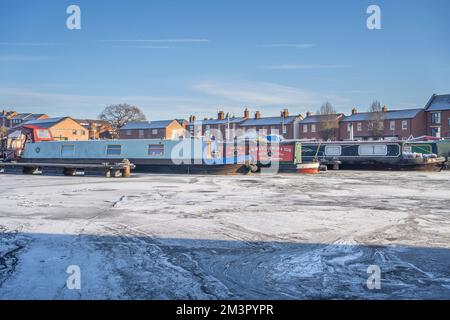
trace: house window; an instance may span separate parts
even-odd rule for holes
[[[358,147],[358,151],[359,155],[364,156],[386,156],[387,154],[387,145],[380,145],[376,144],[376,145],[369,144],[367,145],[363,144]]]
[[[205,130],[210,130],[210,125],[205,125]]]
[[[132,131],[130,130],[126,130],[126,134],[127,136],[131,136],[132,135]]]
[[[282,128],[282,133],[285,134],[287,133],[287,130],[286,125],[283,125]]]
[[[440,127],[434,127],[436,128],[431,128],[431,134],[432,136],[440,138],[441,136]]]
[[[141,129],[139,131],[139,136],[142,137],[144,136],[144,131],[145,130]]]
[[[448,118],[448,126],[450,126],[450,118]]]
[[[77,135],[77,130],[73,130],[72,134],[73,132],[73,135]]]
[[[352,124],[350,123],[348,123],[347,127],[347,131],[350,132],[352,131]]]
[[[154,135],[158,134],[158,129],[152,129],[152,134]]]
[[[121,145],[108,145],[107,148],[107,155],[120,155],[121,153]]]
[[[360,132],[362,131],[362,124],[363,123],[359,122],[357,124],[357,131]]]
[[[75,146],[73,145],[62,145],[61,148],[61,156],[64,157],[70,157],[74,156],[75,152]]]
[[[368,130],[371,130],[369,131],[373,130],[374,126],[374,123],[373,122],[369,122],[368,125]]]
[[[308,126],[307,125],[303,125],[303,132],[306,133],[308,132]]]
[[[441,113],[439,112],[433,112],[435,113],[431,113],[431,123],[434,124],[441,124]]]
[[[393,131],[395,130],[395,121],[390,121],[390,130]]]
[[[148,145],[148,155],[151,156],[163,156],[164,152],[164,145],[156,144],[158,145],[152,144],[150,145]]]
[[[311,124],[311,132],[314,133],[316,132],[316,125],[315,124]]]
[[[402,120],[402,130],[407,130],[408,128],[408,124],[407,120]]]

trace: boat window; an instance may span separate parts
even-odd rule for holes
[[[74,156],[75,152],[75,146],[73,145],[62,145],[61,148],[61,156],[64,157]]]
[[[49,130],[45,130],[40,129],[36,130],[36,134],[38,139],[49,139],[51,138]]]
[[[325,147],[325,155],[328,156],[340,156],[342,153],[342,147],[340,146],[336,146],[328,145],[326,146]]]
[[[107,155],[120,155],[121,153],[121,145],[108,145],[107,148]]]
[[[387,145],[373,145],[369,144],[367,145],[360,145],[358,149],[358,151],[359,155],[364,156],[372,156],[374,155],[379,156],[383,156],[387,155]]]
[[[148,145],[148,155],[151,156],[163,156],[164,152],[164,145],[156,144],[152,144]]]

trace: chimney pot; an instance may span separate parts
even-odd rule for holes
[[[255,114],[255,119],[260,119],[261,118],[261,114],[260,111],[256,111]]]
[[[289,112],[288,109],[283,109],[281,112],[281,117],[287,118],[289,116]]]
[[[312,114],[309,110],[308,112],[307,110],[306,115],[308,117],[312,116]]]
[[[224,111],[219,111],[218,114],[218,120],[223,120],[225,118]]]
[[[244,118],[248,119],[250,115],[250,113],[248,109],[249,108],[245,108],[244,113]]]
[[[387,112],[388,111],[388,107],[386,105],[384,106],[383,106],[382,110],[383,112]]]
[[[353,108],[352,111],[352,115],[354,115],[358,113],[357,109],[355,108]]]

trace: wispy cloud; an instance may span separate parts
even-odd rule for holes
[[[128,48],[147,49],[187,49],[192,47],[186,46],[162,46],[144,45],[131,45],[119,46],[115,45],[117,46],[111,46],[114,48]]]
[[[56,43],[40,42],[0,42],[0,46],[13,46],[32,47],[51,46],[57,45]]]
[[[238,83],[234,82],[225,83],[208,81],[195,84],[193,88],[202,93],[229,100],[241,104],[269,106],[273,105],[286,106],[305,106],[318,105],[326,100],[331,100],[337,103],[344,103],[349,100],[334,94],[321,93],[301,88],[265,82],[242,82]]]
[[[24,87],[0,86],[0,105],[6,106],[20,111],[35,112],[43,112],[54,116],[95,117],[102,111],[105,106],[112,104],[123,103],[127,103],[139,106],[145,113],[153,119],[158,119],[180,117],[187,117],[191,113],[205,114],[210,112],[215,103],[202,97],[180,96],[135,95],[92,95],[56,92],[47,87],[45,91],[37,88]],[[55,90],[62,89],[57,86]]]
[[[334,69],[345,68],[349,68],[352,66],[350,65],[336,65],[338,64],[333,65],[311,64],[281,64],[279,65],[269,65],[263,66],[261,67],[265,69],[280,70],[296,70],[317,69]]]
[[[39,56],[19,55],[0,55],[0,62],[39,62],[52,60],[52,58],[43,56]]]
[[[107,43],[111,44],[115,48],[125,48],[148,49],[187,49],[192,47],[186,45],[190,44],[191,45],[203,43],[207,43],[210,41],[208,39],[184,38],[175,38],[171,39],[129,39],[107,40],[100,40],[101,43]]]
[[[202,43],[209,42],[209,40],[207,39],[185,38],[175,38],[171,39],[130,39],[108,40],[99,40],[102,42],[106,42],[125,43]]]
[[[281,43],[277,44],[268,44],[262,45],[259,47],[276,48],[295,48],[299,49],[315,47],[317,45],[313,44],[304,44],[286,43]]]

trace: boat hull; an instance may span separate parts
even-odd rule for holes
[[[208,164],[204,163],[194,164],[175,164],[170,161],[154,161],[146,159],[127,159],[136,166],[133,172],[144,173],[178,174],[216,174],[220,175],[243,174],[249,173],[250,169],[246,164]],[[123,159],[62,159],[25,159],[20,160],[21,164],[25,162],[36,163],[80,164],[80,167],[84,164],[86,164],[120,163]]]
[[[366,159],[368,160],[359,159],[354,161],[350,160],[343,161],[339,168],[346,170],[375,170],[408,171],[441,171],[443,167],[445,162],[445,158],[439,158],[437,159],[429,159],[432,161],[426,161],[423,159],[382,159],[372,160]]]

